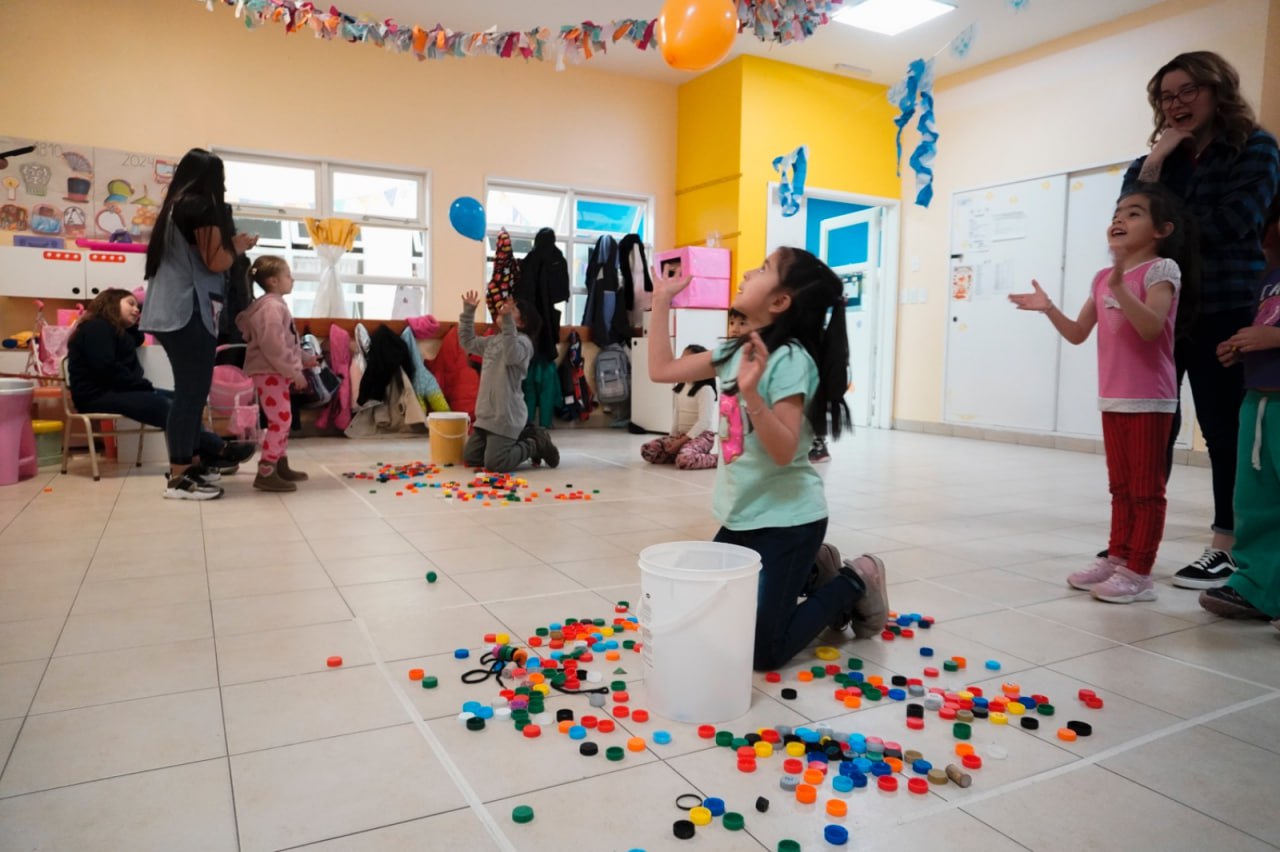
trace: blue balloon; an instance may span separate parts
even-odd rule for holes
[[[483,241],[486,229],[486,216],[483,206],[477,199],[467,196],[456,198],[451,204],[449,214],[450,223],[457,232],[463,236],[476,241]]]

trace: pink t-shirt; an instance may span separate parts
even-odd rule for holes
[[[1134,413],[1175,412],[1177,404],[1176,372],[1174,358],[1174,330],[1181,279],[1180,271],[1174,260],[1158,258],[1126,270],[1123,277],[1124,285],[1141,301],[1145,302],[1149,288],[1160,282],[1170,282],[1174,288],[1174,297],[1161,335],[1149,342],[1142,339],[1114,298],[1107,283],[1112,269],[1103,269],[1095,277],[1092,289],[1098,320],[1099,410],[1106,412]]]

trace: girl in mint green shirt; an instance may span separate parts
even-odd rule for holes
[[[758,671],[781,667],[827,627],[840,630],[851,623],[858,637],[872,636],[882,630],[888,611],[883,564],[872,555],[842,562],[835,547],[824,542],[828,513],[822,481],[807,458],[814,435],[836,438],[850,425],[845,397],[849,371],[842,282],[826,264],[804,249],[779,248],[759,268],[746,272],[731,307],[745,316],[750,333],[707,352],[675,358],[670,346],[652,337],[648,362],[652,382],[692,382],[717,377],[726,394],[737,395],[737,409],[721,417],[722,451],[715,482],[713,509],[722,526],[714,540],[757,550],[762,560],[755,634],[754,665]],[[666,327],[672,297],[689,284],[689,278],[667,278],[658,273],[652,308],[654,327]]]

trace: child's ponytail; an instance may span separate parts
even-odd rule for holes
[[[1181,340],[1188,336],[1199,312],[1200,284],[1201,273],[1200,264],[1201,249],[1198,222],[1189,214],[1181,200],[1161,183],[1134,183],[1121,194],[1120,199],[1139,194],[1147,199],[1152,220],[1157,229],[1169,223],[1173,225],[1173,231],[1157,243],[1158,256],[1173,260],[1179,267],[1181,279],[1175,325],[1175,338]]]
[[[815,400],[817,418],[811,414],[810,419],[816,435],[838,439],[846,428],[852,428],[851,415],[845,399],[849,384],[849,352],[843,291],[842,287],[840,296],[830,310],[830,318],[823,334],[819,355],[815,358],[819,372],[819,385]]]

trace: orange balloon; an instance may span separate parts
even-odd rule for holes
[[[657,21],[656,35],[663,58],[673,68],[688,71],[700,71],[715,65],[727,55],[737,34],[738,21],[735,3],[731,0],[666,0]]]

